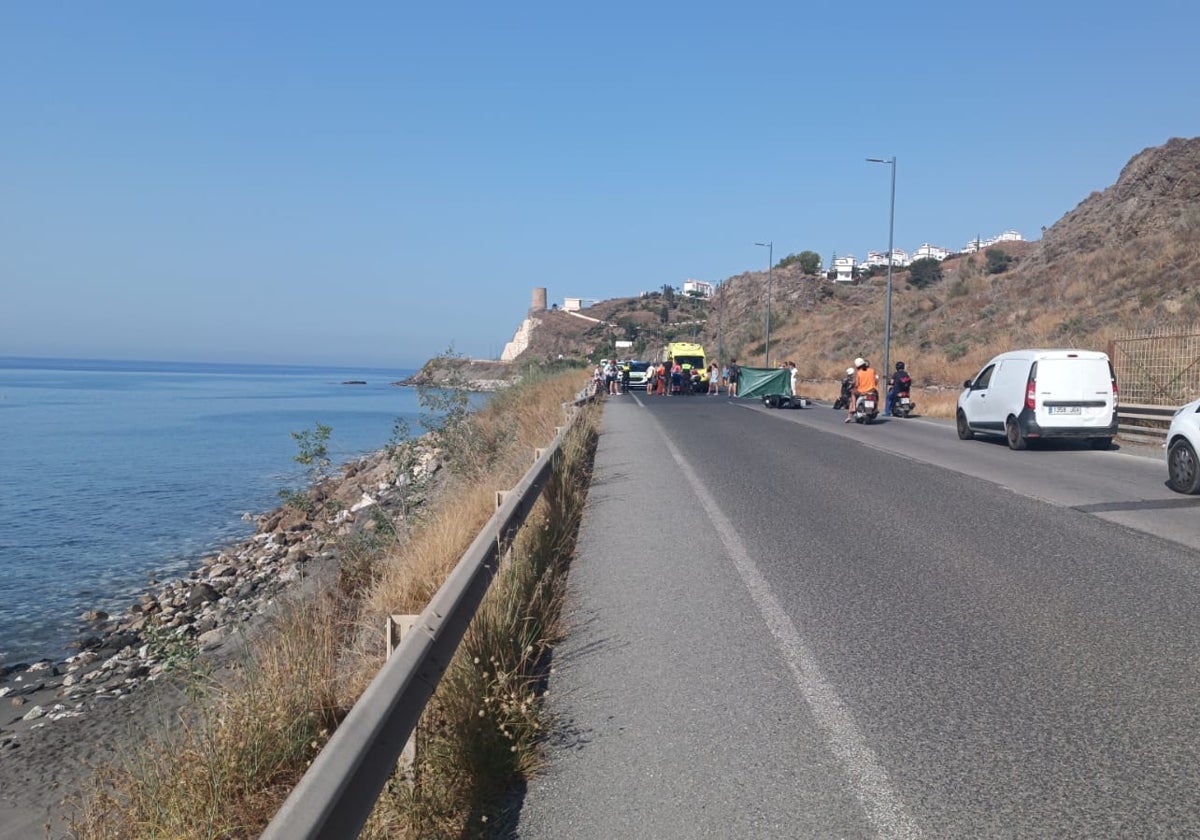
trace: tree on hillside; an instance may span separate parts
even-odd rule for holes
[[[778,268],[784,268],[794,264],[798,264],[802,272],[807,275],[818,275],[821,269],[821,258],[819,254],[810,250],[805,250],[798,254],[794,253],[788,255],[779,261],[776,266]]]
[[[664,301],[668,305],[673,305],[675,300],[675,290],[671,285],[666,284],[662,288]]]
[[[930,285],[941,281],[943,277],[941,262],[933,258],[922,258],[911,263],[909,267],[910,273],[909,283],[919,289],[923,289]]]
[[[1008,254],[1001,250],[996,248],[991,248],[986,251],[987,263],[987,274],[999,274],[1007,271],[1013,259]]]

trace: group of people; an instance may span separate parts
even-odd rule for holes
[[[852,422],[858,396],[879,391],[880,379],[867,359],[860,357],[855,359],[854,366],[846,369],[846,374],[841,383],[841,395],[834,408],[845,406],[847,411],[846,423]],[[672,357],[657,365],[651,364],[646,371],[645,388],[647,395],[668,395],[684,393],[693,388],[693,370],[685,368]],[[593,387],[596,392],[618,394],[629,391],[629,369],[620,365],[614,360],[605,360],[593,370]],[[723,384],[729,397],[737,397],[741,370],[735,359],[722,368],[715,362],[709,364],[707,395],[719,396]],[[891,416],[896,395],[909,392],[911,377],[902,361],[897,361],[885,398],[884,415]],[[790,390],[792,395],[796,395],[798,370],[794,361],[780,362],[780,367],[790,370]]]
[[[648,396],[679,394],[691,391],[699,379],[690,367],[686,368],[672,357],[656,365],[650,364],[645,373],[645,391]],[[628,392],[630,372],[627,366],[618,365],[616,361],[605,359],[593,369],[592,384],[594,393],[618,394]],[[736,397],[741,368],[734,358],[723,369],[714,362],[707,368],[708,378],[707,395],[719,396],[723,384],[728,396]],[[793,364],[793,389],[795,381],[795,372]]]
[[[859,357],[854,360],[854,367],[848,368],[841,384],[841,398],[838,403],[845,402],[848,413],[844,422],[852,423],[858,396],[870,393],[878,393],[879,378],[866,359]],[[886,395],[884,410],[884,416],[891,416],[895,400],[899,394],[908,393],[911,386],[911,376],[907,371],[904,361],[897,361],[893,372]],[[795,375],[793,371],[793,383]]]
[[[629,370],[617,365],[615,360],[605,359],[593,369],[592,384],[594,393],[618,394],[628,390],[629,378]]]
[[[700,378],[692,368],[684,366],[672,358],[661,363],[657,366],[651,365],[647,371],[646,386],[646,395],[670,395],[690,392],[697,393],[696,387]],[[728,368],[723,373],[715,362],[707,367],[708,380],[707,395],[719,395],[721,382],[728,377]]]

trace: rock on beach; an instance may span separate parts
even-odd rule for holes
[[[329,513],[314,517],[287,506],[256,516],[256,534],[203,559],[186,577],[159,584],[139,595],[125,612],[114,615],[95,609],[78,616],[82,630],[74,645],[79,652],[59,662],[49,660],[6,666],[0,672],[0,840],[44,836],[43,825],[52,825],[51,836],[66,836],[62,798],[75,792],[88,774],[87,764],[114,758],[123,744],[131,744],[151,730],[147,724],[168,726],[186,696],[169,676],[173,655],[203,655],[217,668],[228,666],[247,635],[251,634],[287,590],[336,567],[340,539],[378,510],[395,517],[414,479],[432,477],[441,465],[438,451],[419,440],[415,467],[411,475],[398,475],[385,449],[346,465],[338,476],[310,490],[310,497],[333,502]]]

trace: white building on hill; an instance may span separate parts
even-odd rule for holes
[[[963,249],[962,253],[975,253],[986,249],[1001,242],[1024,241],[1022,236],[1017,230],[1008,230],[996,236],[985,239],[976,239],[969,242]]]
[[[711,298],[714,293],[714,285],[707,282],[689,279],[684,281],[682,288],[682,293],[686,295],[694,292],[705,298]]]
[[[855,278],[855,269],[857,265],[856,258],[851,254],[833,258],[832,268],[835,273],[835,282],[852,282]]]
[[[869,251],[865,264],[870,267],[886,267],[888,263],[888,256],[887,252]],[[894,267],[903,267],[909,265],[912,260],[908,253],[901,249],[893,249],[893,259],[892,263]]]
[[[950,256],[952,252],[948,249],[927,243],[924,243],[913,253],[912,261],[930,258],[941,261]]]

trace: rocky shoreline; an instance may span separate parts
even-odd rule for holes
[[[519,375],[517,367],[509,362],[467,359],[452,357],[440,357],[429,361],[415,374],[407,379],[392,384],[399,386],[426,387],[459,387],[476,392],[492,392],[510,386]]]
[[[101,759],[115,747],[111,721],[102,721],[114,707],[176,706],[183,701],[172,672],[190,667],[201,656],[215,669],[235,656],[285,591],[336,572],[340,542],[358,530],[370,531],[395,520],[405,503],[412,504],[414,489],[426,485],[440,469],[439,453],[422,439],[415,442],[411,469],[401,474],[387,449],[345,464],[337,475],[308,489],[309,509],[325,512],[317,516],[286,505],[256,517],[256,533],[206,558],[185,577],[147,589],[119,616],[91,610],[80,617],[84,630],[77,641],[79,652],[61,661],[44,660],[3,667],[0,682],[0,838],[28,836],[24,831],[56,819],[57,803],[83,775],[82,764]]]

